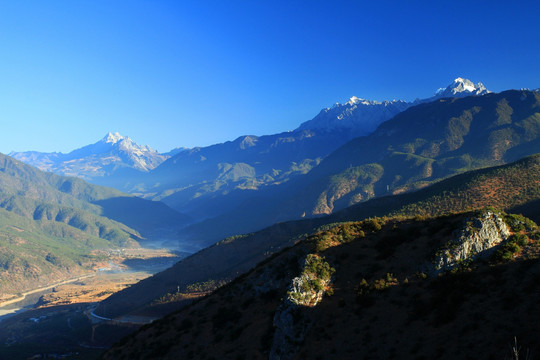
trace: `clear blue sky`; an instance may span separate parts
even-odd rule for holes
[[[231,140],[243,134],[261,135],[290,130],[314,116],[323,108],[355,96],[376,100],[395,99],[411,100],[426,97],[459,76],[482,82],[493,91],[525,87],[540,88],[540,1],[309,1],[206,0],[202,1],[99,1],[0,1],[0,152],[33,150],[66,152],[97,141],[109,131],[117,131],[163,152],[179,146],[201,146]]]

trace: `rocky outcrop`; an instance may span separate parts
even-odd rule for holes
[[[488,255],[491,249],[507,239],[510,235],[509,230],[501,214],[490,211],[486,211],[477,217],[465,219],[464,223],[462,228],[454,232],[454,239],[449,242],[442,248],[438,250],[433,261],[428,266],[428,273],[433,276],[451,270],[464,262]]]
[[[269,360],[284,360],[291,359],[295,356],[307,333],[311,326],[311,321],[305,315],[300,307],[286,300],[277,310],[273,320],[275,329]]]
[[[311,321],[306,315],[304,311],[304,307],[313,307],[320,303],[331,281],[331,277],[334,271],[324,259],[316,255],[309,254],[304,261],[302,274],[298,277],[293,278],[287,294],[287,296],[277,310],[273,320],[275,331],[270,356],[270,360],[279,360],[292,359],[295,355],[303,341],[311,325]]]

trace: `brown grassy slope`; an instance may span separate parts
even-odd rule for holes
[[[518,213],[522,213],[540,222],[535,207],[526,207],[525,205],[540,198],[540,155],[534,155],[508,165],[478,170],[455,176],[416,192],[380,198],[356,205],[332,215],[319,218],[280,223],[255,233],[240,237],[231,238],[218,245],[210,247],[180,262],[168,270],[157,275],[112,296],[101,305],[97,312],[104,316],[117,316],[127,312],[140,311],[148,304],[167,293],[177,292],[177,286],[184,287],[191,283],[209,280],[231,279],[247,271],[273,253],[293,244],[299,235],[312,233],[318,226],[343,221],[357,221],[373,216],[382,216],[391,214],[404,217],[425,216],[435,216],[463,211],[463,209],[477,209],[492,205],[506,210],[520,206]]]
[[[392,358],[415,359],[453,359],[457,358],[500,359],[509,353],[509,345],[514,336],[534,354],[540,351],[536,337],[540,327],[539,293],[535,290],[540,283],[540,264],[537,245],[531,240],[522,252],[528,254],[510,262],[493,265],[482,262],[462,272],[433,279],[425,279],[417,275],[418,269],[444,244],[452,237],[452,232],[463,224],[464,214],[449,217],[419,221],[388,222],[380,231],[370,233],[369,221],[359,225],[368,236],[358,235],[350,242],[324,250],[324,235],[346,233],[344,226],[358,227],[358,224],[343,225],[329,232],[324,232],[272,258],[249,273],[193,305],[144,328],[115,346],[104,355],[103,359],[268,359],[274,333],[273,319],[292,277],[299,275],[299,259],[318,248],[336,270],[334,278],[334,295],[324,298],[320,306],[299,309],[298,317],[311,325],[294,359],[369,359]],[[364,278],[370,284],[387,277],[391,274],[393,285],[381,290],[372,289],[369,294],[359,296],[358,286]]]
[[[386,215],[406,217],[423,216],[436,216],[483,208],[489,206],[507,210],[522,206],[521,210],[528,216],[537,221],[538,214],[533,211],[529,211],[525,204],[540,198],[540,155],[536,154],[506,165],[472,171],[449,178],[424,189],[411,193],[380,198],[350,207],[331,216],[336,221],[348,221],[375,215],[381,216]]]

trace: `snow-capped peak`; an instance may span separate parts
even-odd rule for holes
[[[476,88],[474,84],[469,80],[459,77],[454,80],[454,84],[458,86],[463,88],[464,90],[472,92],[476,90]]]
[[[357,96],[352,96],[347,103],[343,104],[336,104],[336,106],[340,106],[347,105],[351,106],[360,104],[365,105],[379,105],[382,103],[381,102],[373,100],[369,100],[361,98],[355,97]]]
[[[116,132],[113,133],[109,132],[102,140],[103,142],[108,143],[114,144],[122,140],[126,139],[126,137],[122,136],[120,133]]]
[[[462,77],[458,77],[449,85],[445,88],[441,88],[436,92],[435,97],[439,98],[444,97],[462,97],[472,95],[482,95],[492,92],[487,90],[483,84],[479,82],[480,83],[475,84],[471,81]]]
[[[363,100],[364,99],[361,99],[355,96],[353,96],[349,99],[348,103],[349,105],[353,105]]]
[[[407,102],[399,100],[386,101],[379,101],[369,100],[353,96],[345,103],[336,103],[330,108],[323,109],[317,116],[312,119],[301,124],[298,130],[321,130],[326,131],[337,130],[346,130],[352,132],[357,136],[366,135],[374,131],[379,124],[387,120],[411,106],[436,100],[442,98],[449,98],[464,97],[474,95],[483,95],[491,92],[481,83],[474,84],[472,81],[458,76],[451,84],[444,88],[440,88],[433,97],[425,99],[418,99],[413,102]]]

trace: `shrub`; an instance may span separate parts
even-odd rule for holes
[[[388,288],[389,286],[389,284],[384,280],[386,279],[377,279],[379,280],[375,280],[373,285],[373,289],[378,291],[382,291]]]
[[[526,235],[522,234],[514,234],[513,237],[512,242],[515,242],[517,245],[522,246],[526,246],[528,243],[528,238]]]
[[[372,218],[365,220],[365,224],[367,228],[374,232],[378,231],[382,229],[381,220],[381,219],[377,217],[373,217],[375,218]]]
[[[370,290],[370,288],[369,284],[365,278],[363,278],[358,286],[356,286],[355,291],[356,295],[359,296],[363,296],[369,294]]]
[[[530,232],[534,231],[538,228],[537,224],[533,221],[527,218],[522,215],[510,214],[506,214],[504,218],[505,221],[514,233],[515,232],[525,231]]]
[[[330,266],[330,264],[325,261],[324,257],[320,257],[312,254],[309,254],[306,259],[306,264],[304,270],[305,273],[310,274],[319,279],[325,280],[329,280],[335,271],[335,269]]]

